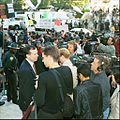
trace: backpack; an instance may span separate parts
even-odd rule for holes
[[[64,101],[62,109],[62,113],[64,117],[72,117],[74,113],[74,107],[73,102],[70,96],[68,95],[67,94],[64,98]]]
[[[61,76],[59,72],[57,70],[54,69],[50,71],[55,75],[56,79],[60,92],[60,93],[62,100],[63,103],[61,108],[60,109],[61,113],[62,111],[63,117],[70,118],[73,116],[74,112],[74,105],[72,100],[70,96],[66,93],[64,97],[63,92],[63,91],[61,83],[60,83],[58,75]]]

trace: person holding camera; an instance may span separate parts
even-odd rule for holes
[[[114,39],[112,37],[108,37],[107,41],[107,45],[102,44],[100,41],[100,39],[98,39],[98,43],[97,41],[98,47],[97,48],[98,52],[102,53],[106,53],[109,57],[114,56],[116,56],[115,51],[116,53],[114,43]]]

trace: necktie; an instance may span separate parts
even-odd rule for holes
[[[35,64],[33,64],[34,71],[36,74],[36,69]]]

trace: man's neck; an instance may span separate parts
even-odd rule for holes
[[[95,73],[93,74],[97,74],[101,72],[102,71],[96,70],[92,71]]]
[[[81,84],[85,81],[89,80],[91,78],[89,77],[84,77],[83,79],[82,77]]]
[[[52,63],[49,67],[50,68],[54,68],[59,67],[59,64],[56,62]]]
[[[26,60],[32,65],[35,63],[26,58]]]

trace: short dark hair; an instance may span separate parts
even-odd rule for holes
[[[107,40],[107,42],[109,38],[113,38],[112,39],[113,44],[115,42],[114,37],[110,36],[109,36]]]
[[[23,50],[25,54],[25,55],[30,53],[30,50],[33,50],[37,48],[33,45],[26,45],[25,49],[24,47]]]
[[[47,56],[50,55],[53,59],[54,61],[58,61],[60,56],[60,54],[59,50],[57,46],[55,46],[51,45],[53,46],[48,46],[43,49],[43,53]]]
[[[85,77],[90,77],[91,73],[91,68],[90,64],[86,62],[83,62],[79,64],[77,68],[77,73],[80,74],[80,73]]]

